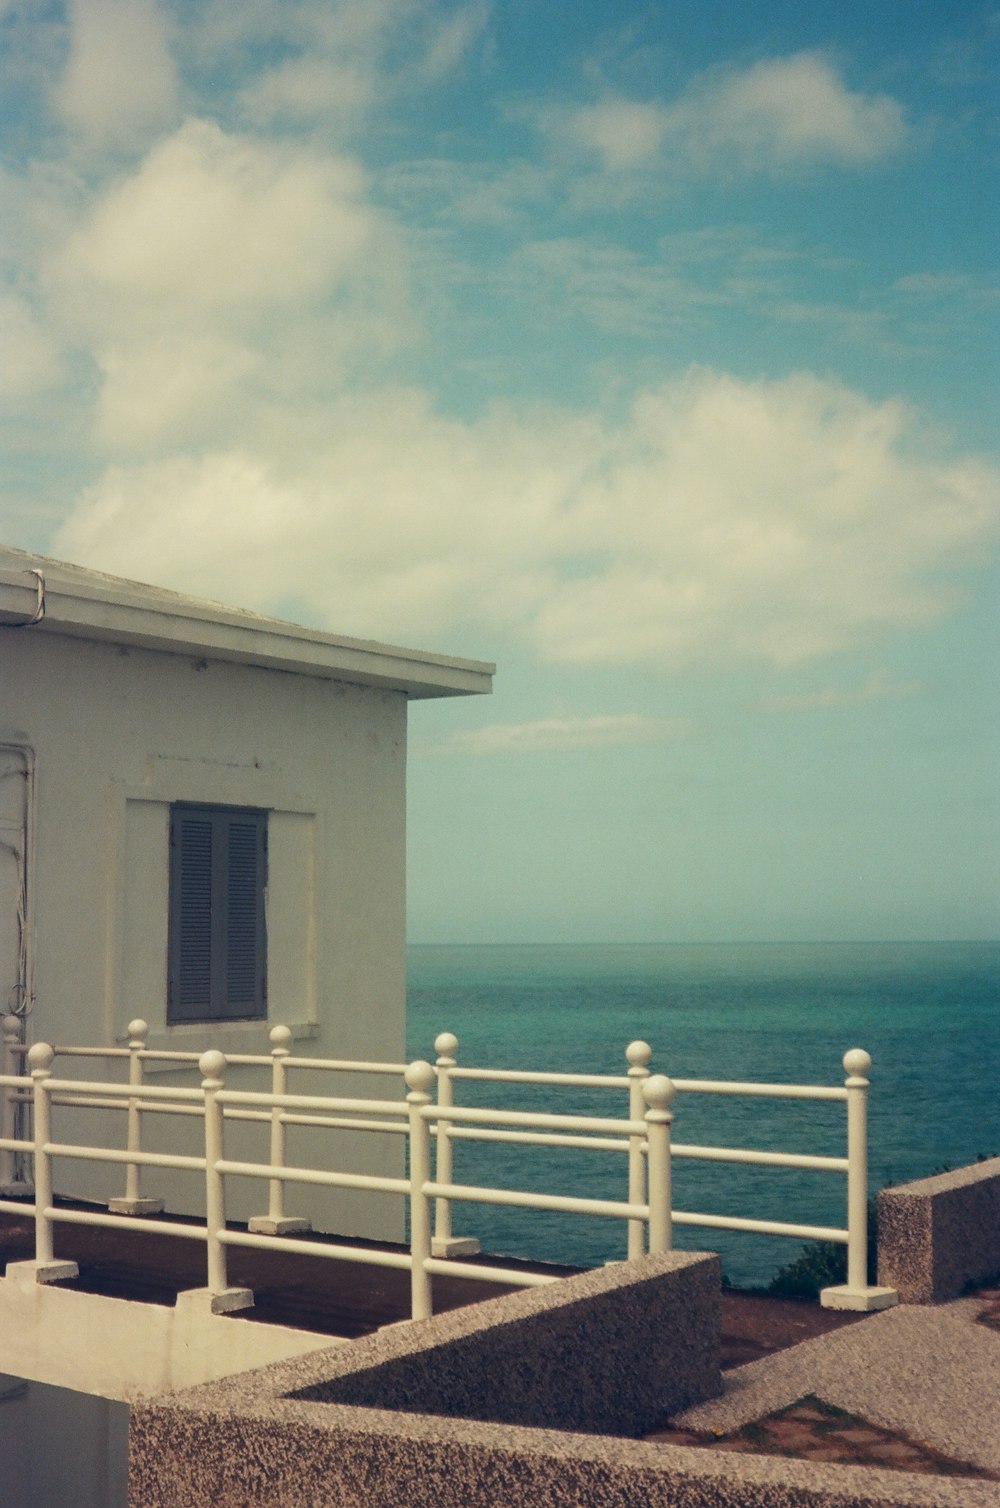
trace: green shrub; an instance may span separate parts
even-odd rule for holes
[[[767,1293],[778,1297],[816,1300],[821,1289],[828,1286],[837,1286],[845,1283],[847,1269],[846,1248],[841,1244],[829,1241],[818,1241],[802,1247],[799,1257],[778,1270],[768,1286]]]
[[[847,1278],[847,1249],[845,1245],[830,1241],[817,1241],[803,1246],[798,1258],[779,1269],[768,1286],[767,1293],[777,1297],[816,1300],[824,1287],[844,1285]],[[876,1283],[877,1262],[876,1203],[870,1200],[868,1214],[867,1279],[870,1284]]]

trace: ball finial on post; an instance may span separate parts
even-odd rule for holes
[[[226,1058],[223,1052],[217,1049],[210,1049],[201,1055],[199,1059],[199,1069],[204,1079],[217,1080],[224,1080],[226,1065]]]
[[[642,1089],[643,1096],[651,1112],[667,1113],[676,1093],[674,1082],[664,1074],[650,1076],[643,1084]]]
[[[630,1043],[624,1052],[630,1067],[643,1069],[647,1068],[652,1056],[652,1047],[643,1040],[637,1040]]]
[[[272,1046],[272,1050],[285,1052],[289,1050],[292,1039],[291,1029],[286,1025],[276,1025],[269,1031],[269,1040]]]
[[[29,1050],[27,1056],[28,1064],[32,1070],[46,1072],[50,1071],[55,1055],[54,1049],[50,1044],[43,1042],[37,1042]]]
[[[872,1067],[872,1058],[865,1050],[858,1048],[853,1048],[844,1055],[843,1066],[846,1072],[852,1077],[866,1080]]]
[[[435,1050],[439,1057],[454,1059],[459,1043],[457,1036],[450,1032],[442,1032],[435,1038],[434,1045]]]
[[[404,1075],[405,1081],[412,1093],[427,1095],[435,1080],[435,1073],[433,1067],[427,1062],[423,1060],[416,1060],[408,1065]]]

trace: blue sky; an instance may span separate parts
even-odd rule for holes
[[[747,5],[396,0],[0,0],[3,127],[0,322],[3,442],[0,535],[5,542],[339,631],[497,661],[495,697],[414,707],[411,719],[409,931],[414,942],[986,937],[998,930],[998,579],[996,86],[1000,10],[971,0]]]

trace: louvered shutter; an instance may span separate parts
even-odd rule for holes
[[[226,819],[226,835],[225,1010],[218,1013],[239,1017],[253,1017],[266,1015],[264,993],[264,940],[263,875],[266,858],[264,845],[265,831],[262,814],[243,814]]]
[[[241,809],[176,805],[171,809],[168,1023],[226,1019],[260,1019],[266,1016],[266,944],[264,904],[266,881],[266,813]]]

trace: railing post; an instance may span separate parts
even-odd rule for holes
[[[481,1249],[477,1238],[454,1236],[452,1232],[452,1208],[450,1199],[438,1196],[435,1202],[435,1225],[432,1243],[432,1255],[441,1258],[478,1254]],[[451,1072],[457,1065],[456,1055],[459,1040],[453,1033],[443,1032],[435,1040],[437,1079],[437,1102],[439,1107],[451,1107],[454,1103],[454,1083]],[[435,1181],[442,1184],[450,1184],[453,1180],[453,1146],[450,1120],[441,1117],[436,1124]]]
[[[287,1217],[284,1212],[284,1181],[278,1177],[268,1181],[269,1197],[268,1215],[251,1218],[248,1223],[249,1232],[273,1235],[283,1235],[311,1230],[311,1222],[303,1217]],[[272,1046],[272,1092],[276,1097],[287,1093],[287,1068],[286,1061],[290,1054],[291,1031],[286,1025],[272,1027],[269,1036]],[[284,1169],[286,1130],[282,1106],[274,1105],[271,1112],[270,1163],[273,1168]]]
[[[674,1083],[665,1075],[653,1075],[643,1082],[641,1092],[646,1105],[645,1118],[647,1130],[648,1160],[649,1248],[650,1254],[670,1251],[672,1244],[671,1141],[672,1113],[669,1108],[675,1094]]]
[[[648,1065],[652,1055],[652,1048],[645,1041],[637,1040],[627,1046],[625,1055],[629,1065],[629,1118],[634,1122],[644,1119],[646,1107],[642,1089],[651,1072]],[[628,1201],[633,1204],[647,1203],[646,1158],[645,1138],[637,1135],[630,1137],[628,1156]],[[645,1223],[640,1219],[628,1220],[628,1259],[633,1260],[643,1256],[645,1249]]]
[[[846,1284],[821,1290],[820,1301],[824,1307],[862,1311],[883,1309],[899,1303],[897,1290],[869,1285],[867,1273],[868,1217],[868,1077],[873,1061],[866,1051],[855,1047],[844,1055],[843,1064],[848,1076],[845,1081],[847,1097],[847,1218],[848,1240]]]
[[[147,1021],[138,1018],[128,1023],[129,1079],[130,1092],[127,1114],[127,1151],[131,1154],[141,1151],[141,1111],[139,1099],[143,1083],[143,1061],[140,1054],[145,1050],[149,1029]],[[133,1216],[142,1216],[160,1213],[165,1206],[162,1198],[141,1197],[141,1165],[130,1160],[126,1165],[126,1188],[124,1197],[108,1200],[109,1212]]]
[[[425,1061],[419,1060],[410,1064],[405,1073],[405,1079],[409,1092],[406,1097],[409,1108],[411,1297],[411,1316],[413,1320],[430,1318],[432,1313],[432,1283],[426,1264],[432,1254],[430,1200],[423,1188],[430,1178],[430,1123],[422,1114],[422,1109],[431,1103],[430,1087],[434,1080],[434,1069]]]
[[[29,1051],[28,1058],[33,1088],[35,1187],[35,1280],[41,1284],[78,1277],[78,1268],[76,1262],[55,1260],[53,1245],[53,1202],[52,1161],[48,1146],[51,1142],[51,1092],[49,1087],[54,1050],[48,1043],[37,1043]]]
[[[218,1167],[224,1158],[224,1121],[223,1108],[218,1102],[217,1095],[224,1087],[226,1057],[220,1050],[209,1050],[199,1058],[199,1069],[203,1076],[206,1198],[207,1289],[212,1312],[219,1313],[252,1306],[253,1296],[251,1290],[228,1287],[226,1248],[222,1238],[226,1229],[225,1200],[225,1176]]]

